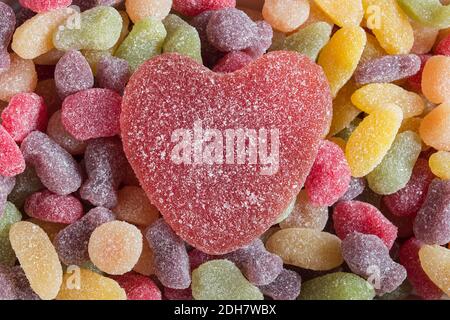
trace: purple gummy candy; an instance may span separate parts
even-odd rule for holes
[[[185,289],[189,287],[191,282],[189,259],[185,244],[164,221],[163,219],[159,219],[146,230],[145,235],[149,245],[153,252],[154,270],[156,275],[161,283],[166,287],[174,289]]]
[[[295,300],[300,295],[301,285],[301,279],[300,275],[296,272],[288,269],[283,269],[282,271],[274,281],[267,285],[263,286],[259,286],[259,288],[264,295],[270,297],[274,300]]]
[[[0,300],[39,300],[39,298],[34,292],[31,288],[29,282],[20,266],[14,266],[10,267],[2,265],[0,265]]]
[[[6,4],[0,1],[0,73],[5,71],[9,69],[10,63],[10,57],[8,51],[8,46],[15,29],[16,19],[15,14],[12,8]]]
[[[61,99],[63,99],[70,95],[86,89],[91,89],[94,85],[94,79],[92,71],[87,61],[81,53],[74,50],[72,50],[65,53],[60,59],[56,65],[54,73],[54,77],[57,91]]]
[[[108,208],[114,207],[117,203],[117,190],[125,175],[124,169],[127,163],[120,140],[115,137],[110,138],[103,138],[93,139],[88,142],[85,153],[84,162],[88,178],[83,184],[80,189],[80,194],[81,198],[86,200],[95,206],[102,206]]]
[[[56,236],[54,240],[55,248],[61,261],[66,265],[80,265],[88,261],[89,261],[88,246],[89,240],[92,233],[96,228],[105,223],[115,220],[114,214],[108,209],[101,207],[97,207],[92,209],[80,219],[60,231]]]
[[[387,83],[413,76],[419,72],[421,65],[421,60],[417,55],[411,54],[406,54],[404,55],[389,55],[370,60],[358,66],[354,75],[356,83],[363,85],[371,83]]]
[[[80,7],[80,11],[84,11],[98,6],[114,6],[124,1],[122,0],[73,0],[71,4]]]
[[[78,190],[82,182],[82,175],[78,164],[70,154],[44,133],[37,131],[33,131],[24,139],[21,145],[21,150],[26,162],[34,166],[37,175],[45,187],[54,193],[61,195],[67,195]]]
[[[431,244],[444,245],[450,242],[450,180],[446,180],[434,179],[430,184],[426,198],[414,221],[414,233],[417,239],[427,244]]]
[[[280,257],[267,251],[265,248],[264,243],[259,239],[257,239],[249,245],[227,254],[222,257],[229,260],[238,266],[242,271],[245,277],[252,283],[259,286],[268,285],[276,279],[283,269],[283,262]]]
[[[367,184],[365,178],[359,178],[351,177],[350,183],[348,188],[346,192],[340,199],[340,201],[349,201],[354,199],[363,193],[365,188]]]
[[[8,195],[10,194],[13,189],[15,185],[16,180],[15,177],[9,177],[1,176],[0,174],[0,219],[3,214]]]
[[[244,50],[244,52],[251,56],[254,59],[261,57],[270,47],[272,45],[273,31],[272,27],[267,22],[263,21],[257,21],[258,35],[258,39],[254,45]]]
[[[233,8],[221,9],[223,10],[214,11],[207,25],[207,34],[209,42],[220,51],[224,52],[239,51],[253,46],[259,39],[259,34],[257,24],[250,19],[243,11]]]
[[[368,280],[375,288],[376,292],[380,295],[392,292],[401,285],[406,278],[406,271],[403,266],[393,261],[389,255],[389,251],[381,239],[374,235],[353,232],[343,240],[341,245],[343,258],[349,267],[354,273],[359,275]]]
[[[105,88],[110,89],[118,93],[122,94],[125,87],[130,77],[130,72],[129,65],[127,61],[116,57],[108,56],[102,58],[97,65],[97,73],[96,75],[98,83],[101,88]]]
[[[192,291],[190,287],[185,289],[174,289],[166,287],[164,287],[163,291],[164,297],[168,300],[193,300],[192,293]]]

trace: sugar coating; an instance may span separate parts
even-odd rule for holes
[[[315,161],[305,182],[305,189],[312,204],[316,206],[330,206],[336,202],[346,191],[348,188],[351,176],[350,169],[347,163],[344,153],[340,147],[332,142],[331,141],[323,140],[321,144]]]
[[[429,164],[430,168],[435,175],[440,178],[444,180],[450,180],[450,152],[444,151],[440,151],[431,155],[429,159]]]
[[[355,274],[342,272],[335,272],[323,276],[317,277],[302,284],[302,290],[300,296],[300,300],[372,300],[375,296],[375,292],[372,286],[368,284],[365,280]]]
[[[387,104],[393,103],[401,108],[405,119],[421,115],[425,108],[424,99],[418,94],[406,90],[401,87],[391,83],[372,83],[364,86],[354,92],[351,97],[351,102],[361,110],[369,114],[381,107]]]
[[[297,52],[306,55],[315,61],[323,47],[329,42],[331,34],[332,28],[328,23],[324,22],[317,22],[300,29],[286,38],[284,42],[283,49],[286,50],[296,51]]]
[[[16,261],[16,256],[11,246],[9,238],[9,232],[12,225],[22,219],[22,216],[19,210],[10,202],[6,202],[0,216],[0,265],[5,266],[13,266]]]
[[[147,240],[145,237],[145,229],[142,227],[140,227],[141,232],[143,235],[143,245],[141,255],[138,261],[132,270],[140,274],[147,276],[153,275],[154,273],[154,265],[153,252],[149,245]]]
[[[15,29],[16,19],[15,14],[12,8],[3,2],[1,2],[0,5],[0,73],[1,73],[9,69],[10,65],[10,57],[8,51],[8,47]]]
[[[365,178],[356,178],[352,177],[350,181],[349,186],[346,192],[340,199],[342,201],[349,201],[354,199],[360,195],[364,190],[366,187],[367,183]]]
[[[413,169],[421,151],[421,141],[419,136],[417,133],[410,131],[406,131],[398,134],[388,152],[385,156],[382,161],[372,172],[367,175],[368,186],[376,193],[385,195],[394,193],[405,187],[411,177]]]
[[[411,23],[414,33],[414,44],[411,49],[411,53],[418,54],[425,54],[431,51],[436,41],[437,37],[439,33],[439,29],[432,27],[425,26],[418,22],[412,20]]]
[[[448,75],[450,71],[450,56],[434,56],[428,59],[424,67],[422,77],[422,90],[424,95],[432,102],[438,104],[450,101],[450,81]]]
[[[389,55],[379,58],[371,60],[359,65],[354,74],[356,83],[362,85],[372,83],[387,83],[407,78],[416,74],[420,69],[421,62],[419,56],[412,54],[406,55]]]
[[[25,161],[23,156],[19,148],[16,143],[2,125],[0,125],[0,175],[10,177],[17,175],[21,173],[25,170]]]
[[[200,38],[201,44],[202,59],[205,66],[210,67],[214,66],[222,54],[215,47],[211,45],[208,39],[207,31],[207,27],[210,19],[214,13],[214,11],[205,11],[192,18],[190,22],[191,25],[196,28]]]
[[[159,20],[163,20],[169,13],[171,9],[172,5],[172,0],[126,0],[125,3],[126,11],[131,20],[135,23],[142,19],[149,17],[153,17]]]
[[[428,245],[424,245],[419,252],[419,257],[421,265],[425,272],[428,276],[445,294],[450,295],[450,277],[449,273],[450,267],[450,250],[436,245],[432,246]]]
[[[444,28],[448,28],[450,25],[450,8],[448,4],[444,5],[438,0],[399,0],[398,3],[401,8],[406,12],[409,17],[425,25],[438,28],[440,29]]]
[[[358,0],[315,0],[315,2],[331,19],[334,23],[340,27],[349,26],[359,26],[363,18],[364,12],[363,10],[362,1]]]
[[[26,200],[24,208],[25,213],[29,216],[46,221],[58,223],[71,224],[80,218],[84,213],[83,207],[80,201],[76,197],[69,195],[63,196],[55,194],[47,190],[33,194]]]
[[[7,177],[0,175],[0,219],[2,215],[6,204],[8,195],[11,193],[15,186],[16,181],[16,177]]]
[[[173,9],[178,12],[184,15],[189,16],[196,16],[206,11],[213,10],[220,10],[226,8],[234,8],[236,5],[236,0],[173,0]]]
[[[379,8],[381,26],[374,25],[372,31],[380,44],[387,53],[392,55],[399,54],[405,54],[409,53],[414,43],[414,35],[412,27],[408,19],[408,17],[399,7],[396,0],[363,0],[363,8],[365,13],[365,17],[368,22],[371,19],[372,11],[367,9],[372,6],[372,7]]]
[[[143,63],[147,60],[161,53],[162,49],[167,33],[162,22],[151,17],[148,17],[137,22],[126,38],[124,40],[115,53],[116,56],[127,61],[130,67],[133,72]]]
[[[72,3],[72,0],[19,0],[20,5],[33,11],[38,13],[43,12],[45,12],[57,9],[64,8],[68,6]]]
[[[407,84],[410,89],[416,92],[421,93],[422,91],[422,77],[424,68],[427,62],[432,56],[433,55],[426,54],[422,55],[418,55],[421,60],[421,66],[420,70],[416,74],[412,76],[407,79]]]
[[[185,244],[162,219],[159,219],[148,228],[145,233],[145,238],[147,239],[149,246],[153,252],[154,271],[160,282],[166,287],[177,289],[187,289],[191,283],[191,278],[188,254],[187,253]]]
[[[58,110],[53,114],[49,120],[47,128],[47,135],[68,152],[73,155],[83,154],[86,148],[86,142],[77,139],[72,136],[64,127],[61,120],[61,110]]]
[[[9,234],[11,245],[29,282],[32,289],[42,300],[50,300],[55,298],[62,283],[62,267],[54,247],[45,232],[39,227],[29,222],[20,221],[12,225]]]
[[[53,44],[57,49],[66,51],[69,50],[79,50],[83,49],[96,50],[105,50],[114,46],[119,38],[122,27],[122,19],[118,11],[112,7],[102,6],[98,6],[83,12],[79,15],[80,23],[80,28],[70,28],[61,23],[58,28],[53,34]]]
[[[312,204],[305,190],[301,190],[295,200],[294,206],[292,211],[288,217],[279,224],[282,229],[293,228],[303,228],[314,229],[320,231],[324,229],[326,224],[328,220],[328,206],[317,206]]]
[[[299,296],[301,288],[301,279],[300,275],[296,272],[288,269],[283,269],[275,280],[269,284],[263,286],[259,286],[259,288],[264,295],[268,296],[274,300],[295,300]]]
[[[293,31],[303,24],[308,18],[310,11],[309,1],[303,0],[266,0],[264,4],[262,11],[264,19],[271,24],[273,28],[286,33]]]
[[[122,94],[129,79],[131,75],[129,65],[127,61],[119,58],[110,56],[105,57],[101,58],[97,65],[97,71],[96,78],[100,87],[112,90],[120,94]]]
[[[53,192],[60,195],[66,195],[71,193],[77,191],[81,184],[82,178],[79,166],[72,156],[44,133],[37,131],[32,131],[24,140],[21,145],[21,150],[26,162],[33,166],[43,185]]]
[[[21,58],[15,54],[11,54],[10,57],[11,60],[9,70],[0,73],[0,100],[4,101],[8,101],[16,94],[23,92],[33,92],[36,87],[37,81],[37,75],[33,61],[29,60],[25,60]]]
[[[340,239],[344,240],[351,233],[356,232],[366,234],[372,234],[382,239],[386,247],[390,249],[393,245],[397,237],[397,228],[387,219],[383,215],[376,207],[364,202],[353,200],[355,201],[339,202],[335,207],[333,213],[333,221],[336,234]]]
[[[115,138],[102,138],[90,140],[87,145],[84,158],[86,170],[88,177],[79,190],[81,198],[86,200],[96,206],[101,206],[109,208],[113,208],[117,203],[117,191],[125,173],[123,169],[126,163],[126,159],[123,153],[122,146],[119,139]]]
[[[253,58],[245,52],[241,51],[233,51],[228,53],[217,62],[213,69],[214,72],[223,73],[230,73],[242,69],[248,65],[253,62]]]
[[[351,79],[340,89],[336,96],[333,100],[333,115],[331,125],[329,131],[328,136],[332,136],[342,132],[348,128],[353,126],[354,123],[352,123],[354,120],[359,121],[360,119],[356,117],[362,112],[352,104],[351,98],[352,94],[358,89],[353,79]],[[348,140],[348,137],[342,136],[341,137],[344,141]]]
[[[422,268],[419,256],[419,252],[423,245],[424,244],[413,237],[404,243],[402,245],[399,252],[399,261],[404,266],[407,271],[408,280],[414,288],[416,294],[422,298],[432,300],[441,298],[443,294],[442,290],[433,283]]]
[[[22,173],[18,174],[15,178],[16,182],[14,188],[8,196],[8,201],[14,203],[18,208],[22,208],[26,198],[30,195],[44,188],[35,170],[32,166],[28,165]]]
[[[47,108],[44,102],[44,99],[36,94],[32,93],[20,93],[13,96],[9,102],[8,106],[1,112],[2,125],[16,142],[22,142],[25,137],[31,132],[35,130],[44,131],[47,125],[48,117]]]
[[[431,244],[444,245],[450,242],[450,180],[446,180],[434,179],[429,186],[426,198],[421,208],[418,212],[414,222],[414,233],[417,239],[427,244]]]
[[[213,256],[205,253],[195,248],[188,252],[190,266],[191,270],[193,270],[197,268],[202,264],[208,261],[217,259],[219,257],[217,256]]]
[[[0,300],[39,300],[39,297],[35,294],[31,288],[27,279],[23,271],[20,266],[12,266],[0,265]]]
[[[299,228],[290,228],[280,230],[274,234],[267,240],[266,245],[267,250],[281,257],[284,263],[310,270],[321,271],[330,270],[341,265],[343,261],[341,253],[341,242],[339,238],[329,233],[311,229]]]
[[[392,145],[399,129],[403,118],[403,113],[401,109],[394,104],[388,104],[385,107],[375,111],[364,119],[352,133],[347,143],[345,154],[353,176],[356,177],[363,177],[369,173],[379,165]]]
[[[333,97],[335,97],[339,91],[349,80],[357,67],[367,41],[365,31],[358,26],[342,27],[332,36],[330,41],[326,44],[319,54],[318,63],[324,70],[330,85]]]
[[[111,277],[116,281],[117,281],[122,288],[126,291],[127,300],[161,300],[161,292],[157,285],[149,278],[135,273],[130,272],[122,275]]]
[[[279,275],[283,269],[283,262],[280,257],[267,251],[263,242],[259,239],[257,239],[249,245],[223,256],[223,258],[232,261],[241,271],[246,278],[253,284],[258,286],[267,285],[273,282]]]
[[[431,146],[440,151],[450,151],[450,117],[449,119],[450,111],[450,103],[445,103],[435,108],[429,113],[425,116],[421,123],[420,128],[420,136],[427,145]]]
[[[58,233],[68,225],[65,224],[49,222],[41,220],[34,218],[30,218],[26,220],[26,221],[30,222],[36,225],[37,225],[45,231],[49,238],[52,243]]]
[[[109,209],[98,207],[92,209],[80,219],[69,225],[58,233],[54,240],[54,244],[60,260],[66,265],[81,265],[89,260],[88,247],[89,240],[92,233],[96,228],[103,224],[114,220],[115,218],[114,214]]]
[[[71,50],[65,53],[59,60],[55,68],[54,77],[57,91],[62,101],[68,96],[83,90],[92,88],[94,84],[94,78],[90,67],[87,61],[79,51]]]
[[[211,254],[221,254],[229,252],[248,244],[267,229],[285,209],[299,191],[316,155],[319,140],[329,123],[330,118],[331,100],[323,73],[307,58],[291,52],[276,52],[265,55],[244,69],[230,74],[213,73],[190,59],[174,54],[160,56],[149,61],[134,74],[127,87],[122,105],[121,122],[125,152],[151,202],[156,206],[169,224],[180,237],[198,249]],[[277,128],[281,131],[280,144],[280,160],[283,170],[271,176],[260,174],[261,164],[240,166],[223,164],[205,165],[176,165],[171,159],[172,143],[165,143],[175,129],[191,128],[197,119],[203,120],[202,127],[224,130],[232,128]]]
[[[257,21],[256,24],[258,30],[257,35],[258,39],[253,45],[243,51],[250,55],[254,59],[258,58],[265,54],[272,44],[273,32],[274,34],[272,27],[267,22],[263,21]]]
[[[75,274],[77,271],[71,273],[67,272],[64,273],[63,284],[55,300],[126,300],[127,298],[125,290],[121,288],[119,284],[114,280],[84,268],[81,268],[77,274]],[[79,276],[81,280],[79,289],[76,289],[74,281],[74,276]]]
[[[120,221],[112,221],[103,224],[96,228],[89,238],[88,251],[90,259],[94,264],[100,270],[109,274],[118,275],[131,271],[134,266],[137,262],[142,252],[142,234],[138,228],[126,222]]]
[[[448,35],[440,41],[438,43],[434,51],[437,55],[441,55],[450,56],[450,35]]]
[[[195,300],[263,300],[263,295],[259,289],[246,280],[236,265],[227,260],[213,260],[203,264],[192,272],[192,294]]]
[[[62,122],[66,130],[73,136],[78,139],[83,141],[96,138],[107,137],[111,137],[120,133],[120,128],[119,119],[121,108],[121,103],[122,99],[120,95],[114,91],[107,89],[94,88],[81,91],[67,97],[63,103],[61,117]]]

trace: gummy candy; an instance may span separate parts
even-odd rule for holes
[[[115,220],[114,214],[110,210],[100,207],[92,209],[80,219],[69,225],[58,233],[54,240],[55,247],[61,261],[66,265],[80,265],[89,260],[88,249],[88,245],[89,239],[93,231],[99,226],[103,224]]]
[[[111,277],[120,284],[119,285],[126,291],[127,300],[161,300],[161,292],[154,282],[150,279],[144,276],[138,274],[132,273],[128,273],[118,276]]]
[[[435,108],[429,113],[425,116],[421,123],[420,128],[420,136],[425,143],[430,146],[440,151],[450,151],[450,103],[445,103]]]
[[[164,287],[164,298],[168,300],[184,300],[188,301],[193,300],[191,287],[190,287],[186,289],[175,289]]]
[[[364,13],[363,11],[362,0],[313,0],[331,19],[334,23],[340,27],[351,26],[359,26],[363,18]]]
[[[258,40],[255,40],[255,43],[250,47],[244,50],[248,54],[253,58],[256,59],[262,56],[271,47],[272,43],[273,33],[274,33],[272,27],[267,22],[263,21],[256,21]]]
[[[100,59],[97,65],[97,71],[96,78],[100,87],[112,90],[120,94],[122,94],[125,87],[131,75],[128,62],[125,60],[111,56],[107,56]]]
[[[284,268],[275,280],[269,284],[263,286],[259,286],[259,288],[264,295],[270,297],[274,300],[295,300],[299,296],[301,287],[301,277],[297,272],[290,270]]]
[[[380,238],[374,235],[352,232],[342,241],[342,254],[346,263],[354,273],[361,276],[366,279],[372,284],[379,295],[391,292],[401,285],[406,278],[406,271],[404,267],[394,261],[390,258],[388,249]]]
[[[226,8],[232,8],[236,6],[236,0],[173,0],[173,9],[178,12],[184,15],[189,16],[195,16],[205,11],[214,10],[218,10]]]
[[[53,241],[58,233],[68,225],[65,224],[49,222],[41,220],[35,218],[31,218],[26,220],[27,221],[39,226],[39,227],[43,229],[48,236],[51,242],[53,243]]]
[[[450,152],[444,151],[440,151],[430,156],[429,161],[429,165],[431,169],[431,170],[435,175],[444,180],[450,180]]]
[[[39,300],[39,297],[35,294],[31,288],[27,279],[23,271],[20,266],[11,266],[0,265],[0,300]]]
[[[259,289],[246,280],[238,268],[231,262],[227,260],[213,260],[203,264],[192,272],[192,294],[195,300],[263,300],[263,295]]]
[[[143,245],[141,255],[138,261],[132,270],[138,273],[146,276],[153,275],[154,271],[153,252],[149,246],[148,241],[146,240],[144,232],[145,230],[141,228],[141,232],[143,235]]]
[[[327,85],[321,70],[307,58],[291,52],[273,52],[265,55],[244,69],[230,74],[212,73],[188,58],[173,54],[163,55],[147,62],[133,75],[127,87],[122,105],[121,124],[125,152],[151,202],[155,204],[168,223],[181,238],[202,251],[212,254],[223,254],[248,244],[267,229],[286,208],[298,192],[314,160],[319,140],[329,125],[331,103]],[[199,118],[204,120],[205,126],[222,129],[229,129],[228,120],[233,122],[232,128],[278,127],[283,131],[280,154],[280,162],[285,163],[283,177],[276,175],[261,175],[259,171],[263,166],[245,166],[213,165],[204,166],[176,165],[170,158],[171,146],[160,139],[171,135],[173,130],[192,125]],[[164,129],[153,125],[154,121],[166,123]],[[182,115],[182,119],[173,119],[172,112]],[[275,82],[277,86],[277,95],[272,92]],[[236,123],[235,114],[239,114],[240,122]],[[243,210],[242,203],[246,203],[249,209]],[[236,86],[236,81],[249,84]],[[149,110],[148,105],[159,106]],[[231,186],[229,177],[235,177]],[[160,92],[172,92],[168,96]],[[256,213],[259,221],[253,220]],[[215,109],[214,116],[209,110]],[[189,185],[194,180],[196,185]]]
[[[434,51],[437,55],[441,55],[450,56],[450,35],[447,35],[446,37],[439,42]]]
[[[280,256],[285,264],[297,266],[306,269],[320,271],[333,269],[341,265],[343,261],[341,253],[341,242],[339,238],[332,234],[311,229],[297,228],[281,229],[271,236],[266,243],[267,250],[275,254]]]
[[[33,11],[38,13],[43,12],[45,12],[57,9],[64,8],[68,6],[72,3],[72,0],[19,0],[20,5],[25,8],[27,8]]]
[[[64,127],[61,120],[61,111],[59,110],[53,114],[48,123],[47,132],[48,136],[68,152],[73,155],[83,154],[86,148],[86,142],[78,140],[71,135]]]
[[[357,119],[360,119],[356,117],[362,112],[357,108],[355,107],[351,101],[351,97],[357,88],[356,83],[352,80],[351,80],[341,88],[337,94],[337,95],[333,100],[333,114],[332,121],[328,135],[331,136],[335,135],[345,129],[352,126],[352,122]],[[348,140],[348,137],[341,137],[345,140]]]
[[[450,101],[450,78],[447,76],[450,72],[450,57],[446,56],[433,56],[427,60],[423,70],[422,77],[422,91],[426,98],[432,102],[437,104]]]
[[[421,93],[422,89],[422,77],[424,68],[427,62],[432,56],[430,55],[418,55],[421,60],[421,66],[419,72],[412,76],[407,79],[407,83],[410,89],[415,91]]]
[[[16,256],[11,246],[9,238],[9,232],[12,225],[22,219],[22,216],[19,210],[10,202],[6,202],[2,209],[2,213],[0,216],[0,266],[13,266],[16,261]]]
[[[441,29],[450,27],[450,6],[447,4],[446,6],[442,5],[439,0],[398,0],[398,3],[403,10],[407,13],[409,17],[425,25]]]
[[[414,31],[414,44],[411,49],[411,53],[418,54],[425,54],[431,51],[433,47],[439,33],[439,30],[435,28],[431,28],[423,25],[415,21],[410,21]]]
[[[132,22],[135,23],[143,19],[148,17],[152,17],[158,20],[163,20],[169,13],[171,9],[172,5],[172,0],[126,0],[125,3],[126,11]]]
[[[29,222],[20,221],[12,225],[9,234],[11,245],[30,284],[35,293],[43,300],[50,300],[55,298],[62,283],[62,268],[55,250],[46,233],[39,227]]]
[[[31,166],[27,166],[23,172],[14,177],[16,181],[13,189],[8,196],[8,201],[14,203],[18,208],[22,208],[26,198],[30,195],[40,190],[44,187],[41,182],[35,171],[35,169]]]
[[[365,189],[367,184],[365,178],[357,178],[351,177],[350,183],[348,188],[346,192],[340,199],[342,201],[349,201],[354,199],[363,193],[364,189]]]
[[[19,148],[13,139],[1,124],[0,126],[0,175],[8,177],[14,176],[19,174],[25,170],[25,163],[24,158]]]
[[[219,60],[213,69],[214,72],[223,73],[230,73],[242,69],[253,61],[253,58],[244,52],[240,51],[232,51]]]
[[[11,54],[10,57],[11,60],[9,70],[0,73],[0,100],[8,101],[15,95],[19,93],[26,92],[33,92],[36,87],[37,81],[37,75],[33,61],[29,60],[25,60],[14,54]]]
[[[16,18],[13,9],[6,4],[0,1],[0,73],[1,73],[9,69],[10,65],[10,57],[8,51],[8,46],[11,40],[13,34],[16,22]]]
[[[264,19],[271,24],[273,28],[286,33],[293,31],[303,24],[308,18],[310,11],[309,1],[305,0],[265,0],[262,12]]]
[[[15,177],[7,177],[0,175],[0,217],[2,216],[7,200],[8,195],[11,193],[15,186],[16,181]]]
[[[450,295],[450,279],[449,275],[450,265],[450,250],[436,245],[432,246],[428,245],[423,245],[419,252],[419,257],[421,265],[423,269],[428,276],[445,294]]]
[[[80,169],[73,157],[45,134],[38,131],[33,131],[23,141],[21,145],[21,150],[26,162],[33,165],[42,183],[46,188],[55,193],[61,195],[66,195],[76,191],[80,187],[82,180]]]

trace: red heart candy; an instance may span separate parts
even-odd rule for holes
[[[319,142],[330,126],[332,101],[328,84],[321,68],[306,57],[293,52],[280,52],[269,53],[242,70],[228,74],[215,73],[188,58],[175,54],[161,55],[144,63],[132,77],[125,91],[122,107],[121,128],[125,153],[149,198],[159,210],[166,221],[183,240],[202,251],[211,254],[224,254],[248,244],[270,227],[301,189],[317,154]],[[232,134],[238,135],[246,131],[249,135],[244,149],[237,148]],[[264,157],[264,150],[271,156],[271,162]],[[199,133],[200,126],[207,137]]]

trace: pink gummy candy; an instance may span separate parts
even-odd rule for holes
[[[47,109],[43,98],[34,93],[19,93],[12,97],[7,107],[3,111],[1,115],[3,127],[7,130],[15,141],[20,142],[31,132],[36,130],[43,131],[46,129],[48,118]]]
[[[121,125],[125,153],[147,195],[177,234],[191,245],[209,254],[224,254],[249,244],[271,226],[300,190],[316,156],[320,140],[331,119],[331,99],[328,83],[321,69],[307,58],[293,52],[273,52],[265,55],[247,67],[234,73],[222,74],[212,72],[189,58],[174,54],[166,54],[149,60],[139,68],[131,78],[126,88],[122,106]],[[207,147],[203,158],[200,130],[218,134],[219,141],[229,133],[238,134],[247,130],[250,139],[260,145],[259,161],[252,156],[237,157],[230,151],[227,156],[219,149],[216,157],[211,157]],[[186,141],[188,147],[194,130],[196,135],[194,158],[190,148],[180,148]],[[233,147],[234,140],[229,139],[229,148]]]
[[[29,9],[35,12],[40,13],[49,11],[62,8],[67,7],[72,3],[72,0],[19,0],[19,2],[21,6]]]
[[[121,96],[117,93],[108,89],[103,89],[95,88],[82,91],[67,97],[63,102],[61,118],[63,124],[67,131],[79,140],[86,140],[95,138],[116,136],[120,133],[120,127],[119,120],[121,109]]]
[[[331,141],[323,140],[320,146],[319,151],[310,173],[306,179],[305,186],[308,197],[313,205],[318,206],[330,206],[336,202],[348,189],[351,177],[351,172],[342,149]]]
[[[41,220],[57,223],[70,224],[81,218],[84,212],[82,204],[76,197],[69,195],[63,196],[55,194],[47,190],[33,193],[28,199],[27,197],[24,207],[25,212],[31,217]]]
[[[241,51],[234,51],[229,53],[228,53],[222,58],[216,64],[213,69],[214,72],[223,73],[229,73],[234,72],[243,68],[249,64],[253,61],[252,57],[246,53]]]
[[[3,2],[0,2],[0,73],[1,73],[9,69],[10,63],[10,57],[8,51],[8,46],[14,32],[16,22],[16,18],[13,9],[9,6]]]
[[[118,282],[121,287],[125,290],[127,296],[127,300],[161,300],[161,292],[154,282],[150,278],[140,275],[136,273],[131,272],[121,275],[111,276],[114,280]]]
[[[231,8],[236,6],[236,0],[173,0],[173,9],[178,12],[184,15],[189,16],[195,16],[205,11],[212,10],[218,10],[226,8]]]
[[[1,124],[0,126],[0,175],[9,177],[14,176],[19,174],[25,170],[25,161],[22,153],[16,143],[10,135]]]

